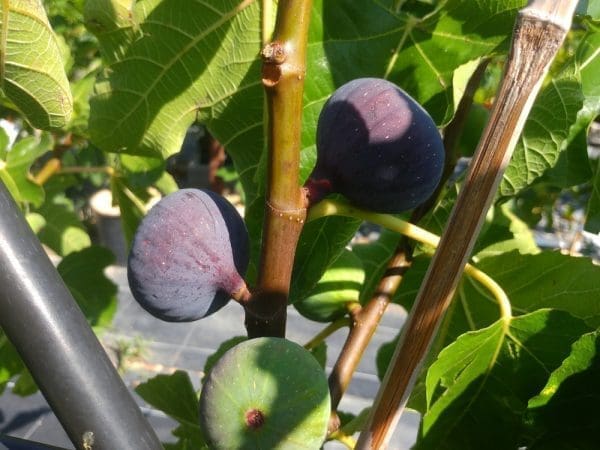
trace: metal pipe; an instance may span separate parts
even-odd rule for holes
[[[109,359],[78,306],[4,185],[0,181],[0,326],[17,350],[75,447],[82,450],[163,450],[160,442]]]
[[[66,449],[48,445],[32,441],[17,438],[10,436],[4,435],[0,435],[0,450],[66,450]]]

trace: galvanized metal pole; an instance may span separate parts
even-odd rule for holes
[[[112,450],[161,450],[162,446],[104,351],[75,301],[2,182],[0,182],[0,326],[18,351],[46,399],[77,449]]]
[[[0,450],[65,450],[67,449],[47,445],[40,443],[32,441],[20,439],[9,436],[4,435],[0,435]]]

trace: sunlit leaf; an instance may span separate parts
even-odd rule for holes
[[[34,181],[29,169],[36,159],[51,149],[53,145],[53,139],[49,134],[43,133],[39,138],[32,136],[27,137],[17,141],[12,147],[6,151],[4,161],[0,160],[0,176],[17,202],[27,202],[31,203],[35,206],[39,206],[44,200],[44,191],[42,187]]]
[[[557,163],[562,151],[567,148],[570,128],[576,121],[577,115],[583,106],[583,98],[580,81],[573,76],[553,80],[541,90],[529,115],[521,137],[517,144],[514,154],[506,171],[500,187],[500,194],[506,196],[512,196],[539,178],[549,169],[553,168]]]
[[[42,129],[54,129],[63,127],[69,122],[72,111],[72,99],[68,81],[64,69],[60,46],[46,16],[41,0],[11,0],[0,3],[0,27],[3,38],[0,43],[2,92],[19,108],[34,127]]]

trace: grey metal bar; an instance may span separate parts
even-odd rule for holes
[[[18,351],[42,392],[76,448],[100,450],[163,450],[160,442],[107,356],[79,308],[3,183],[0,180],[0,326]]]
[[[48,445],[37,442],[21,439],[10,436],[4,435],[0,435],[0,450],[66,450],[66,449]]]

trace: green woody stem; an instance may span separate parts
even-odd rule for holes
[[[306,215],[305,197],[299,183],[299,167],[302,107],[305,71],[306,45],[312,0],[280,0],[273,40],[262,49],[263,65],[262,81],[266,91],[269,119],[267,136],[269,157],[268,178],[259,275],[255,293],[246,307],[246,326],[249,337],[285,335],[286,311],[293,261],[297,243]]]

